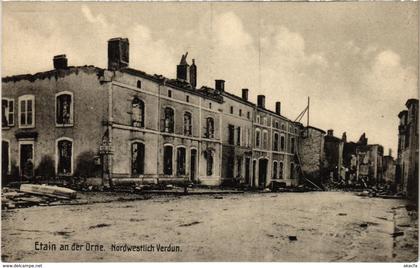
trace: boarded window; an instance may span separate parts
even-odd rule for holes
[[[58,174],[63,175],[69,175],[71,174],[72,164],[71,157],[72,159],[72,142],[68,140],[61,140],[57,143],[58,149]]]
[[[182,147],[181,147],[177,149],[177,175],[185,175],[186,173],[186,149]]]
[[[144,111],[145,107],[144,102],[140,99],[136,97],[135,97],[132,102],[132,126],[137,127],[144,127],[144,115],[145,115]]]
[[[61,125],[65,125],[72,124],[72,117],[73,119],[72,112],[72,95],[70,94],[62,94],[57,96],[56,103],[56,123]]]
[[[135,175],[143,175],[144,173],[144,167],[145,151],[145,147],[143,143],[135,142],[131,145],[132,166],[132,174]]]
[[[172,175],[173,154],[173,150],[172,146],[165,146],[164,149],[164,162],[163,160],[164,168],[164,174],[167,175]]]

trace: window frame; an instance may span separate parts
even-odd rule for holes
[[[163,175],[166,176],[173,176],[174,172],[173,165],[174,167],[174,155],[173,157],[174,151],[174,146],[171,144],[164,144],[163,147],[163,165]],[[165,166],[165,147],[171,147],[172,152],[171,153],[171,173],[169,174],[166,173]]]
[[[213,117],[209,116],[207,117],[206,118],[206,123],[205,130],[206,128],[205,134],[205,138],[211,139],[215,137],[215,121]],[[212,123],[212,131],[210,134],[209,129],[209,121],[213,122]]]
[[[136,140],[131,140],[129,144],[130,148],[130,172],[131,176],[144,176],[145,172],[146,160],[146,146],[145,142],[141,140],[135,139]],[[143,173],[139,173],[135,174],[133,172],[133,145],[136,144],[142,144],[144,149],[143,156]]]
[[[35,95],[31,94],[27,94],[25,95],[19,96],[18,101],[18,124],[19,128],[25,129],[30,128],[35,128],[36,124],[35,123],[36,114]],[[24,101],[25,101],[25,116],[26,122],[28,118],[27,115],[28,111],[27,110],[28,105],[27,104],[30,99],[32,102],[32,124],[30,125],[27,124],[23,125],[21,121],[21,115],[22,111],[21,102]]]
[[[178,145],[176,148],[176,176],[180,177],[181,176],[187,176],[188,171],[187,166],[187,158],[188,160],[187,154],[187,150],[186,146],[182,145]],[[178,155],[179,157],[178,151],[183,149],[184,151],[184,174],[179,173],[179,169],[178,171],[179,166]]]
[[[262,143],[261,140],[262,140],[261,137],[261,130],[257,128],[255,131],[255,147],[260,148]]]
[[[146,123],[145,125],[146,106],[145,101],[141,98],[137,96],[134,96],[131,101],[131,107],[130,105],[131,111],[131,125],[132,127],[141,128],[145,128]],[[140,122],[140,126],[134,126],[133,113],[133,103],[135,99],[138,99],[139,101],[142,105],[142,121]],[[136,122],[138,122],[137,120]]]
[[[62,91],[55,94],[55,123],[56,127],[70,127],[74,126],[74,96],[73,92],[67,91]],[[57,110],[58,97],[62,96],[63,95],[70,95],[71,99],[70,110],[70,123],[66,124],[60,124],[58,123]]]
[[[175,128],[176,124],[175,123],[175,110],[174,108],[169,106],[165,106],[163,110],[164,117],[163,120],[163,132],[166,133],[175,133]],[[170,131],[166,131],[166,111],[167,109],[170,110],[168,109],[172,110],[172,127],[168,130],[172,130]]]
[[[74,171],[74,141],[72,138],[66,137],[61,137],[55,140],[55,172],[57,175],[58,176],[72,176]],[[60,174],[58,173],[59,157],[59,150],[58,145],[60,141],[70,141],[72,146],[71,149],[71,166],[70,173],[68,174]]]
[[[9,98],[5,97],[6,98],[2,98],[2,102],[5,101],[7,101],[7,114],[5,115],[7,119],[7,126],[1,127],[6,129],[15,126],[15,101],[13,98]],[[10,124],[10,115],[12,116],[13,122],[14,123]],[[11,113],[10,111],[10,107],[13,107],[13,111]],[[13,103],[12,104],[12,105],[9,104]]]
[[[192,112],[188,111],[184,111],[183,116],[183,135],[186,136],[193,136],[193,119]],[[188,128],[189,133],[186,133],[185,122],[185,117],[188,113],[189,117],[189,130]]]

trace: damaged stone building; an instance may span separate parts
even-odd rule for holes
[[[418,117],[419,109],[418,111],[419,104],[418,99],[409,99],[406,103],[406,110],[401,111],[398,115],[399,119],[398,136],[398,154],[396,164],[396,181],[399,186],[398,190],[413,200],[418,198],[418,171],[418,161],[419,156],[418,152],[419,148],[418,137]]]
[[[5,179],[29,179],[47,177],[102,177],[105,184],[178,182],[187,180],[204,185],[219,185],[223,182],[236,181],[254,187],[267,187],[274,179],[289,185],[298,185],[298,147],[302,125],[282,116],[280,102],[276,103],[275,112],[265,108],[265,96],[259,94],[257,105],[248,100],[249,89],[243,89],[241,98],[225,91],[225,80],[215,80],[215,87],[197,86],[197,67],[193,59],[190,66],[186,54],[182,56],[180,63],[176,68],[177,79],[171,79],[158,75],[152,75],[129,67],[129,40],[124,38],[113,38],[108,41],[108,69],[91,66],[74,67],[69,66],[65,55],[55,56],[53,60],[54,69],[36,74],[18,75],[2,78],[2,174]]]

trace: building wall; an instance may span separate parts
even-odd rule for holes
[[[2,88],[2,98],[14,99],[14,126],[2,128],[2,141],[9,141],[10,151],[10,161],[9,174],[14,167],[19,168],[19,142],[28,141],[33,141],[34,147],[33,163],[36,171],[42,158],[48,156],[53,160],[53,165],[57,167],[57,150],[56,141],[60,138],[67,138],[73,140],[73,156],[72,175],[78,169],[77,162],[82,155],[87,153],[98,155],[102,137],[107,129],[102,125],[107,116],[107,88],[101,84],[98,75],[99,70],[92,67],[80,67],[57,71],[51,71],[47,75],[29,76],[23,79],[19,79],[15,82],[3,79]],[[65,91],[73,93],[73,125],[66,127],[56,125],[56,94]],[[18,103],[19,96],[30,94],[35,95],[35,128],[19,128]],[[36,132],[37,136],[34,140],[29,138],[16,139],[17,132],[23,135]]]
[[[299,153],[301,161],[302,161],[301,166],[303,172],[306,177],[311,180],[320,183],[320,180],[322,172],[323,150],[324,146],[324,138],[325,132],[311,127],[307,127],[302,131],[305,131],[300,141],[299,146]]]

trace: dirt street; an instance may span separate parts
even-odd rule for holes
[[[281,193],[189,196],[177,197],[158,197],[147,200],[66,206],[36,207],[6,211],[2,211],[2,261],[46,262],[51,261],[402,261],[407,262],[416,260],[418,251],[417,222],[405,208],[405,201],[401,200],[360,197],[353,193],[333,192],[314,192],[310,193]]]

